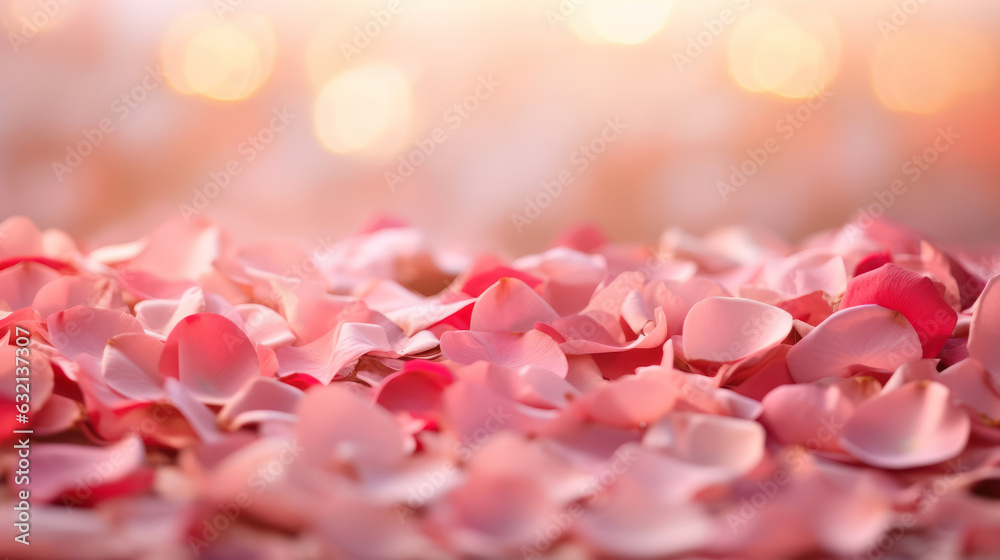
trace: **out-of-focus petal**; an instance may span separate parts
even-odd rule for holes
[[[840,444],[844,450],[868,464],[889,469],[911,468],[936,464],[955,457],[964,449],[969,438],[970,422],[968,415],[952,402],[952,396],[948,388],[938,382],[918,381],[867,400],[859,406],[841,433]]]

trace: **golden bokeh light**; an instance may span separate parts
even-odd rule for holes
[[[208,12],[192,12],[176,20],[168,30],[162,45],[162,56],[164,69],[172,86],[182,93],[203,95],[213,99],[230,101],[247,98],[265,81],[272,69],[274,60],[274,37],[270,22],[264,17],[251,14],[232,15],[223,21]]]
[[[405,139],[409,126],[412,104],[409,84],[405,75],[396,67],[388,64],[371,64],[354,68],[332,79],[321,89],[315,104],[314,123],[317,134],[324,145],[332,151],[340,153],[352,153],[356,152],[384,155],[393,153]]]
[[[937,112],[959,99],[962,95],[987,89],[995,82],[997,62],[996,49],[987,37],[968,29],[927,31],[915,30],[902,32],[881,47],[872,60],[872,81],[875,92],[884,105],[894,110],[925,114]]]
[[[630,45],[639,44],[649,39],[661,29],[667,21],[673,1],[669,0],[591,0],[586,4],[584,17],[573,18],[572,26],[576,35],[588,42],[606,42]]]
[[[752,92],[769,92],[786,97],[801,98],[814,96],[826,86],[835,75],[839,56],[840,44],[835,24],[829,18],[818,16],[805,20],[797,20],[783,13],[771,10],[761,10],[749,14],[735,26],[728,45],[729,68],[733,77],[741,87]]]

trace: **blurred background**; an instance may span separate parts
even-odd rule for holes
[[[986,0],[816,0],[804,1],[706,0],[213,0],[154,2],[59,0],[4,0],[0,10],[0,202],[3,215],[27,214],[43,227],[59,227],[96,245],[134,239],[169,217],[206,215],[242,237],[342,235],[356,230],[375,214],[392,214],[430,231],[436,241],[521,252],[541,249],[564,227],[585,220],[603,227],[612,239],[652,240],[669,225],[699,234],[729,223],[764,227],[790,240],[852,220],[886,215],[949,242],[1000,242],[1000,103],[1000,5]]]

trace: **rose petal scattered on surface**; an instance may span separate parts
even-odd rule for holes
[[[82,253],[66,235],[16,217],[0,222],[0,395],[8,491],[16,504],[20,438],[30,438],[31,516],[36,557],[87,555],[94,557],[319,558],[836,558],[892,556],[929,535],[949,535],[956,553],[992,557],[1000,547],[993,489],[1000,457],[1000,276],[983,284],[967,253],[945,251],[918,233],[880,221],[815,237],[798,248],[761,234],[730,227],[700,239],[671,229],[652,258],[648,247],[611,241],[594,231],[576,230],[542,253],[518,258],[436,251],[419,230],[383,217],[338,244],[324,242],[322,252],[288,241],[235,245],[208,219],[172,220],[139,242]]]

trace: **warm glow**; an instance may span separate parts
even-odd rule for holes
[[[799,98],[812,96],[825,87],[835,74],[839,47],[835,26],[827,19],[816,19],[810,22],[799,22],[782,13],[770,10],[762,10],[751,14],[736,25],[729,43],[729,64],[732,75],[743,88],[755,92],[770,92],[787,97]]]
[[[880,100],[891,109],[925,114],[937,112],[966,93],[980,91],[990,86],[995,79],[997,59],[989,40],[967,29],[961,31],[929,33],[925,32],[901,33],[883,46],[874,57],[872,68],[873,87]]]
[[[589,41],[599,41],[631,45],[642,43],[658,32],[665,25],[672,4],[672,0],[590,0],[586,5],[586,19],[578,18],[572,23],[577,35]]]
[[[351,43],[345,41],[345,34],[349,33],[341,21],[330,21],[318,27],[317,31],[312,34],[306,50],[306,68],[310,83],[315,87],[320,87],[328,81],[334,75],[345,68],[349,63],[342,49]]]
[[[80,3],[71,1],[56,2],[40,4],[38,0],[6,0],[5,4],[10,31],[24,40],[26,35],[34,32],[43,33],[54,30],[66,22],[71,20],[80,7]],[[7,35],[7,40],[15,49],[15,53],[19,52],[17,47],[18,41],[11,42],[11,36]],[[0,26],[4,22],[0,21]]]
[[[270,24],[266,19],[248,15],[223,22],[209,13],[197,12],[178,19],[168,31],[163,46],[163,57],[165,70],[173,87],[184,93],[195,93],[219,100],[236,100],[248,97],[261,85],[271,71],[274,56],[273,36]]]
[[[384,154],[391,152],[405,135],[409,124],[411,105],[409,85],[405,76],[394,66],[378,64],[359,67],[348,71],[329,81],[319,93],[315,106],[314,121],[317,133],[323,144],[333,151],[342,153],[363,152]]]

